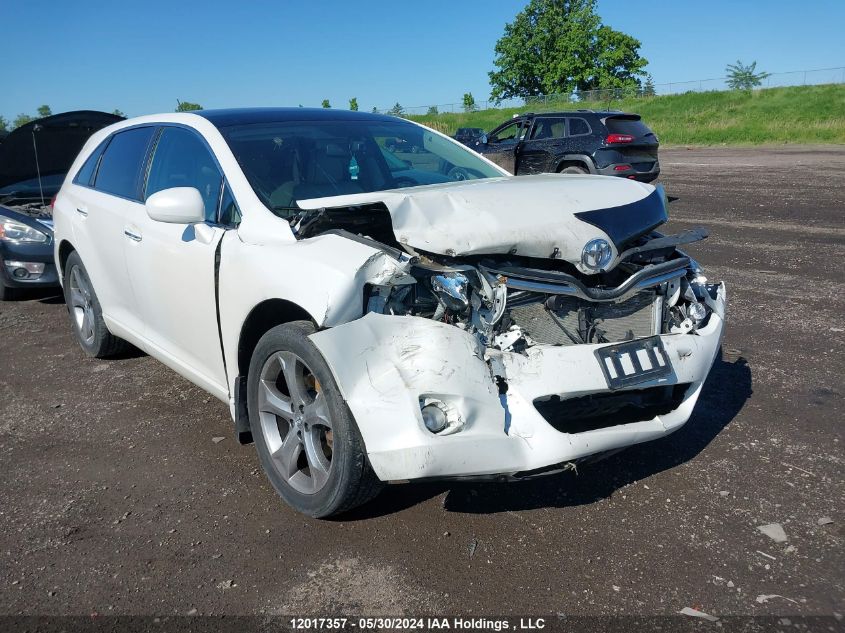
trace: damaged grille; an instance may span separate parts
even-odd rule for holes
[[[552,427],[561,432],[568,433],[578,433],[653,419],[657,416],[667,414],[676,409],[681,404],[690,385],[686,383],[670,386],[664,386],[618,392],[602,393],[561,400],[557,395],[545,400],[534,400],[534,407]]]
[[[512,293],[508,301],[511,321],[522,328],[537,343],[549,345],[571,345],[581,343],[609,343],[643,338],[661,333],[662,313],[662,300],[654,291],[643,291],[623,301],[612,303],[591,302],[576,297],[540,295],[528,292]]]

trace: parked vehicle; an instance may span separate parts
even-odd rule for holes
[[[59,283],[53,257],[52,207],[50,203],[59,190],[68,170],[91,133],[124,118],[103,112],[87,111],[74,111],[39,119],[16,129],[0,142],[0,300],[13,299],[19,288],[44,287],[57,287]]]
[[[55,202],[56,255],[75,335],[86,354],[105,358],[129,341],[228,404],[239,440],[254,441],[263,469],[280,496],[298,511],[320,517],[345,511],[374,497],[385,481],[437,478],[517,478],[564,469],[585,458],[665,436],[687,422],[720,344],[725,313],[725,285],[708,283],[697,264],[677,247],[707,236],[701,229],[664,237],[653,230],[668,219],[663,190],[629,180],[551,174],[517,178],[444,135],[406,120],[366,113],[296,108],[207,111],[139,117],[95,133],[78,157]],[[434,156],[423,186],[412,186],[418,168],[391,170],[383,152],[385,138],[409,138]]]
[[[639,115],[612,111],[578,111],[536,114],[530,113],[514,117],[480,138],[472,148],[516,175],[560,172],[565,173],[611,175],[646,182],[654,181],[660,173],[658,157],[658,138],[641,119]]]
[[[481,138],[485,133],[484,129],[478,128],[462,127],[464,128],[458,128],[453,138],[458,141],[466,145],[471,145]]]
[[[384,139],[384,146],[388,151],[393,152],[418,153],[423,148],[411,139],[400,137],[395,138],[390,138]]]

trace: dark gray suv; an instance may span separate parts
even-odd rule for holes
[[[519,115],[502,124],[470,146],[475,150],[516,175],[559,172],[610,175],[648,182],[655,180],[659,176],[658,138],[637,114],[609,111],[577,110],[579,111]]]

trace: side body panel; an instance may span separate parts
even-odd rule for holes
[[[78,251],[97,294],[107,323],[115,322],[119,324],[120,335],[126,336],[126,329],[140,335],[143,331],[143,322],[139,313],[131,278],[125,262],[123,249],[128,239],[124,234],[127,216],[145,212],[142,204],[71,183],[67,181],[62,190],[63,195],[57,199],[54,215],[57,237],[68,239]]]
[[[215,266],[216,248],[225,230],[202,225],[202,239],[197,236],[198,228],[190,225],[158,222],[151,220],[143,209],[128,219],[131,230],[141,237],[140,241],[126,241],[126,264],[131,275],[149,351],[198,385],[222,399],[227,400],[228,394],[217,321]]]

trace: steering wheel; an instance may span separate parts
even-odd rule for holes
[[[455,181],[462,181],[470,179],[470,175],[468,171],[461,167],[456,166],[449,170],[447,174],[447,177]]]

